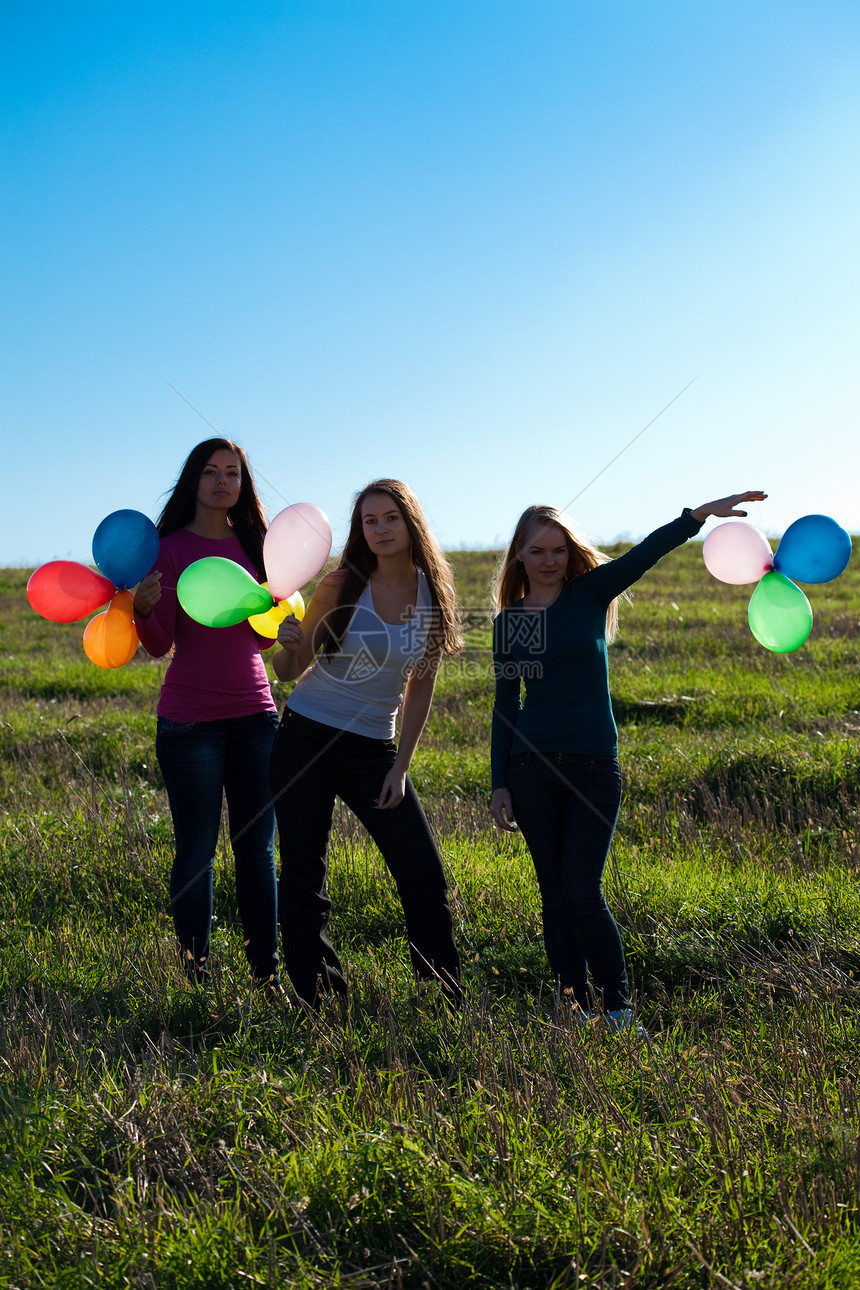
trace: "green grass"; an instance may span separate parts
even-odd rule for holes
[[[745,627],[747,591],[714,582],[693,543],[669,557],[637,587],[610,658],[626,795],[606,888],[621,925],[648,1044],[573,1028],[549,991],[536,884],[522,840],[492,830],[486,809],[491,685],[487,596],[493,553],[453,553],[469,642],[463,659],[446,665],[413,771],[446,857],[470,1003],[456,1020],[412,984],[398,900],[373,848],[347,812],[337,814],[331,881],[338,944],[351,968],[350,1011],[311,1022],[251,994],[226,847],[219,854],[212,996],[190,993],[176,968],[165,886],[172,848],[169,816],[154,753],[154,709],[165,665],[137,658],[123,670],[102,673],[82,656],[82,626],[42,622],[25,604],[26,571],[0,570],[0,1050],[0,1283],[12,1287],[468,1287],[850,1287],[860,1282],[860,987],[859,731],[860,727],[860,565],[826,587],[806,588],[816,616],[809,644],[785,658],[763,652]]]

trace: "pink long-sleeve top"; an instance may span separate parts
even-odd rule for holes
[[[178,601],[176,589],[179,576],[194,561],[216,555],[235,561],[257,578],[258,574],[237,537],[212,540],[182,529],[161,540],[155,570],[161,571],[161,597],[146,618],[135,616],[135,623],[142,645],[152,657],[164,657],[173,646],[173,656],[164,679],[156,714],[180,722],[219,720],[276,710],[260,650],[275,643],[256,634],[247,621],[224,629],[204,626],[185,613]]]

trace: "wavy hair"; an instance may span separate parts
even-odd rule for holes
[[[229,521],[245,552],[253,563],[260,578],[264,578],[263,543],[267,526],[265,513],[257,494],[250,466],[242,449],[228,438],[215,437],[199,443],[189,454],[156,523],[159,536],[165,537],[188,525],[194,519],[198,484],[204,468],[213,454],[220,450],[230,451],[238,458],[241,469],[241,490],[236,503],[229,512]]]
[[[492,595],[497,613],[523,598],[530,590],[529,579],[517,553],[539,531],[552,527],[560,529],[564,535],[568,550],[568,563],[564,581],[569,581],[590,571],[611,559],[589,539],[575,529],[569,515],[553,506],[544,504],[529,506],[519,518],[511,542],[501,558],[492,587]],[[619,598],[615,598],[608,607],[606,617],[606,639],[610,643],[617,635],[619,619]]]
[[[463,642],[459,627],[452,567],[431,531],[417,497],[404,482],[385,478],[371,481],[354,498],[349,531],[337,568],[346,571],[339,593],[337,606],[328,617],[324,654],[333,655],[339,651],[355,606],[378,562],[365,537],[362,525],[362,507],[366,499],[373,494],[384,494],[390,497],[402,516],[411,540],[411,558],[414,565],[422,570],[427,582],[435,617],[429,638],[440,647],[442,655],[453,656],[460,652]]]

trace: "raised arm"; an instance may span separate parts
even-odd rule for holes
[[[290,614],[279,626],[277,641],[280,648],[271,661],[279,681],[296,680],[308,667],[325,641],[327,617],[335,610],[346,571],[338,569],[329,573],[320,581],[309,602],[302,623]]]
[[[624,554],[596,568],[586,575],[593,592],[602,603],[607,604],[625,591],[666,554],[696,534],[708,516],[729,517],[742,517],[748,513],[739,507],[745,502],[762,500],[768,495],[760,490],[748,490],[700,505],[697,509],[687,509],[675,520],[658,528]]]

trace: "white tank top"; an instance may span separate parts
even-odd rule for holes
[[[321,654],[298,681],[287,701],[287,707],[298,714],[326,725],[378,739],[390,739],[394,737],[396,716],[403,698],[403,688],[408,674],[424,655],[433,613],[428,585],[424,573],[418,568],[416,606],[412,618],[405,624],[386,623],[375,613],[369,581],[360,595],[338,653],[333,655]]]

